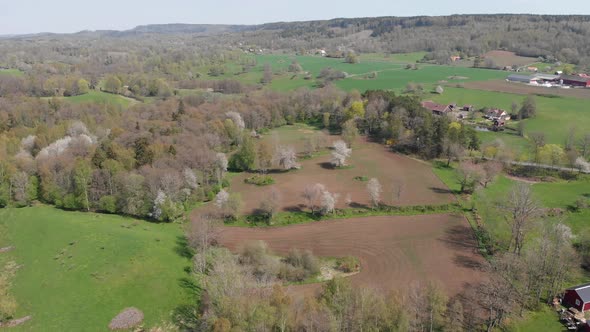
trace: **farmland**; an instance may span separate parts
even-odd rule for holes
[[[366,187],[367,182],[357,180],[361,178],[376,178],[382,183],[384,203],[394,205],[422,205],[443,204],[453,202],[453,197],[446,190],[445,186],[434,175],[431,171],[429,165],[391,152],[382,145],[359,139],[353,146],[352,156],[348,162],[350,167],[339,169],[333,169],[330,165],[330,153],[322,153],[316,157],[300,161],[301,169],[283,173],[274,173],[270,175],[277,181],[274,185],[266,187],[259,187],[244,183],[244,179],[251,174],[245,173],[232,177],[231,190],[242,194],[244,205],[244,212],[250,213],[257,209],[264,198],[266,192],[273,188],[279,191],[282,197],[281,209],[285,211],[301,210],[303,201],[301,194],[306,186],[321,183],[331,192],[339,193],[341,197],[338,207],[342,209],[345,205],[344,198],[349,195],[354,204],[369,206],[369,198]],[[280,139],[281,144],[295,144],[305,137],[313,132],[308,129],[303,130],[297,126],[293,127],[285,126],[276,131]],[[338,138],[319,132],[329,142]]]
[[[554,98],[542,96],[535,96],[535,100],[537,105],[537,117],[525,120],[525,133],[537,132],[541,132],[545,133],[548,143],[562,144],[572,128],[578,128],[580,131],[586,128],[590,128],[590,117],[587,116],[587,101],[583,99],[571,98]],[[523,95],[479,90],[450,87],[446,87],[444,93],[439,96],[433,96],[435,101],[442,103],[456,103],[460,105],[472,104],[477,108],[490,107],[495,107],[504,109],[510,111],[513,101],[519,105],[525,97]]]
[[[539,58],[525,57],[516,55],[514,52],[497,50],[488,52],[483,55],[484,58],[492,60],[494,64],[500,67],[511,66],[523,66],[530,65],[536,62]]]
[[[361,272],[351,277],[353,283],[359,286],[374,287],[384,290],[395,290],[402,291],[414,283],[425,283],[432,281],[442,284],[451,296],[461,292],[467,284],[476,284],[484,275],[477,270],[483,261],[476,248],[469,225],[461,215],[429,215],[431,216],[383,217],[358,218],[266,229],[252,229],[236,227],[226,227],[222,230],[220,241],[234,251],[248,241],[261,240],[266,241],[273,250],[285,254],[292,248],[311,249],[315,255],[326,256],[337,256],[352,255],[359,258],[361,265]],[[317,289],[317,285],[300,286]]]
[[[17,272],[12,291],[19,305],[17,317],[32,315],[32,320],[12,330],[17,331],[43,330],[48,331],[105,331],[109,323],[123,308],[135,306],[144,312],[146,326],[152,326],[171,319],[171,313],[177,306],[192,301],[190,294],[182,285],[189,275],[183,270],[190,265],[190,260],[182,256],[182,231],[175,225],[159,225],[122,217],[89,213],[67,212],[44,206],[28,208],[0,210],[0,229],[6,230],[6,234],[0,240],[0,247],[15,246],[15,250],[4,254],[21,266]]]

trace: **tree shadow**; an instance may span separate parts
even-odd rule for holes
[[[174,250],[179,256],[190,259],[193,257],[194,253],[193,249],[189,246],[188,242],[188,238],[185,236],[177,236],[176,239],[176,245],[174,249]]]
[[[454,194],[457,193],[453,190],[452,190],[445,188],[433,187],[429,187],[430,190],[436,193],[441,194]]]
[[[194,278],[187,277],[183,277],[179,279],[179,283],[180,287],[187,291],[190,295],[195,296],[199,295],[203,289],[201,287]]]
[[[469,226],[463,225],[456,225],[446,230],[444,238],[438,240],[443,242],[450,248],[454,250],[461,251],[470,251],[477,254],[477,243],[472,230]]]
[[[454,259],[454,263],[460,266],[471,269],[477,270],[481,270],[483,267],[482,262],[478,260],[468,256],[464,255],[457,255]]]
[[[305,205],[303,204],[299,204],[297,205],[284,207],[283,210],[287,212],[304,212]]]
[[[356,202],[352,202],[348,205],[352,208],[365,209],[369,209],[369,206],[365,204],[363,204]]]
[[[317,164],[324,169],[329,169],[331,170],[336,168],[329,162],[322,162]]]

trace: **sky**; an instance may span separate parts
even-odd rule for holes
[[[121,30],[130,29],[138,25],[170,23],[215,24],[256,24],[283,21],[299,21],[348,17],[401,16],[500,13],[569,14],[577,14],[590,15],[590,0],[569,0],[565,2],[550,0],[499,0],[485,1],[463,0],[423,0],[419,1],[397,0],[296,0],[167,0],[163,1],[147,0],[85,0],[0,0],[0,35],[46,32],[69,33],[84,30],[95,30],[108,29]]]

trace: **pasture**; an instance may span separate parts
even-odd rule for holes
[[[4,75],[7,76],[23,76],[24,74],[23,72],[17,69],[0,69],[0,76]]]
[[[220,233],[220,243],[234,251],[239,250],[240,246],[250,241],[261,240],[267,242],[273,251],[285,254],[294,248],[311,250],[315,255],[334,257],[352,255],[359,259],[362,272],[350,277],[355,285],[375,288],[385,291],[389,290],[406,291],[411,284],[434,282],[441,284],[450,296],[458,294],[469,284],[477,284],[485,275],[478,270],[484,260],[477,252],[477,247],[468,223],[462,215],[428,215],[426,216],[390,216],[355,218],[343,220],[325,221],[307,224],[270,228],[262,228],[224,227]],[[298,293],[317,290],[321,285],[311,284],[309,285],[293,286]]]
[[[562,144],[565,140],[572,128],[576,128],[579,136],[590,128],[590,118],[588,115],[588,109],[587,100],[568,97],[556,97],[534,96],[537,107],[537,117],[525,120],[525,133],[537,132],[541,132],[545,133],[547,143]],[[515,102],[520,106],[525,96],[517,94],[450,87],[446,87],[443,95],[433,95],[431,98],[440,103],[456,103],[459,105],[474,105],[476,108],[491,107],[501,108],[510,112],[512,103]]]
[[[249,173],[244,173],[231,177],[231,191],[241,193],[244,204],[242,212],[251,213],[257,209],[267,193],[274,187],[281,195],[281,210],[286,211],[297,211],[304,210],[302,193],[306,186],[318,183],[324,184],[329,192],[341,194],[337,207],[344,208],[346,196],[350,196],[351,201],[356,205],[368,206],[371,202],[366,188],[367,182],[363,179],[377,178],[383,187],[382,200],[385,204],[396,205],[429,205],[451,203],[453,198],[444,185],[433,173],[429,164],[390,152],[387,148],[380,144],[368,142],[360,137],[352,147],[352,154],[347,167],[334,169],[330,164],[331,154],[325,149],[310,159],[300,160],[301,169],[287,172],[274,172],[270,175],[275,179],[275,184],[262,187],[244,183],[244,179],[252,175]],[[313,131],[294,126],[276,131],[282,144],[292,144],[300,153],[301,141],[306,135],[312,135]],[[340,137],[320,134],[327,143]]]
[[[181,228],[171,224],[155,224],[117,216],[78,212],[67,212],[44,206],[18,209],[0,209],[0,229],[6,230],[6,234],[0,240],[0,247],[10,245],[16,247],[13,251],[4,254],[21,266],[15,278],[12,292],[18,301],[19,307],[17,317],[32,315],[32,320],[11,330],[18,331],[105,331],[111,319],[126,307],[138,307],[145,315],[145,325],[149,326],[170,320],[172,311],[179,305],[195,301],[186,288],[191,285],[186,268],[190,268],[192,262],[186,257]]]

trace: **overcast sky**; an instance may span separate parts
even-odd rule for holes
[[[147,0],[96,0],[92,1],[76,0],[0,0],[0,35],[45,32],[75,32],[83,30],[113,29],[120,30],[133,28],[138,25],[164,23],[229,24],[256,24],[269,22],[326,19],[342,17],[440,15],[471,13],[524,13],[547,14],[590,14],[590,0],[570,0],[566,1],[544,0],[497,0],[485,1],[463,0],[424,0],[420,1],[396,0],[296,0],[170,0],[161,1]]]

